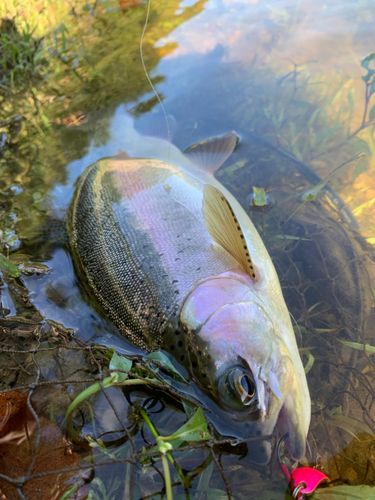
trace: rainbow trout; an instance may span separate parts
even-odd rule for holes
[[[297,460],[304,456],[310,419],[310,399],[304,371],[289,315],[272,261],[255,227],[238,202],[211,174],[229,157],[237,142],[237,136],[232,133],[197,144],[183,154],[174,146],[160,139],[142,137],[132,127],[127,134],[127,154],[101,159],[87,168],[78,180],[74,196],[69,209],[68,228],[71,249],[76,269],[86,288],[120,331],[130,342],[147,351],[162,349],[169,353],[186,368],[197,385],[221,407],[231,414],[236,426],[247,429],[245,433],[255,436],[272,434],[276,425],[282,434],[288,433],[287,445],[293,458]]]

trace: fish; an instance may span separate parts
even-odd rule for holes
[[[191,378],[208,397],[232,416],[234,432],[241,428],[254,437],[271,435],[277,427],[281,435],[287,435],[286,444],[293,459],[298,460],[304,458],[311,413],[311,402],[305,374],[289,314],[274,265],[258,232],[245,211],[231,194],[213,175],[237,146],[238,136],[232,132],[197,143],[183,152],[171,143],[158,137],[143,137],[127,122],[128,133],[124,141],[125,149],[117,155],[103,158],[88,166],[78,179],[68,213],[68,233],[74,265],[81,282],[101,311],[132,344],[147,352],[163,349],[188,371]]]

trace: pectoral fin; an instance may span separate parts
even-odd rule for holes
[[[221,136],[215,137],[202,141],[191,146],[184,151],[185,155],[188,156],[189,160],[207,172],[214,174],[219,168],[232,153],[239,139],[235,132],[233,131]]]
[[[257,281],[256,275],[243,232],[232,208],[225,196],[216,188],[210,185],[205,185],[204,190],[202,211],[205,225],[207,230],[215,241],[225,249],[244,269],[248,273],[252,280]]]

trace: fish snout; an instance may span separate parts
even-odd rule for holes
[[[305,399],[302,393],[298,373],[290,356],[286,354],[280,357],[276,366],[269,366],[267,370],[261,369],[259,375],[259,380],[257,380],[258,392],[260,393],[259,404],[262,406],[260,414],[260,427],[263,435],[272,433],[276,426],[281,436],[286,436],[285,443],[290,454],[294,460],[300,460],[305,456],[306,448],[306,441],[310,419],[305,417],[310,414],[310,406],[305,404]]]
[[[310,406],[306,407],[304,403],[304,399],[296,380],[293,380],[289,392],[286,397],[282,408],[279,414],[277,425],[281,435],[287,436],[285,442],[288,450],[294,460],[300,460],[305,456],[307,436],[310,420],[311,419],[306,419],[306,414],[310,415]]]
[[[305,455],[306,440],[310,419],[310,400],[302,366],[297,347],[288,343],[288,333],[291,326],[266,300],[259,297],[251,289],[243,288],[234,280],[217,279],[203,284],[193,292],[185,303],[181,318],[189,331],[190,357],[197,351],[196,360],[192,360],[191,366],[196,368],[193,375],[206,393],[210,392],[212,397],[220,407],[235,415],[235,420],[244,424],[249,423],[252,429],[250,436],[260,437],[272,434],[277,426],[281,435],[289,434],[286,444],[293,458],[300,459]],[[254,434],[254,429],[258,429],[259,433]]]

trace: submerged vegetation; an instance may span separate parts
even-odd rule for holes
[[[0,365],[2,380],[0,406],[8,419],[1,428],[1,489],[10,498],[35,498],[33,488],[40,488],[45,498],[68,499],[164,498],[168,500],[285,499],[285,484],[275,458],[270,467],[251,466],[246,455],[252,443],[237,444],[216,434],[197,402],[190,397],[184,380],[166,357],[122,356],[104,346],[78,340],[85,329],[105,329],[106,325],[80,317],[81,297],[68,325],[78,331],[76,340],[70,330],[54,322],[57,308],[39,298],[45,294],[45,279],[51,271],[57,277],[70,273],[59,262],[50,270],[42,265],[51,259],[51,247],[33,243],[47,219],[61,216],[50,203],[54,186],[67,184],[69,163],[85,156],[91,147],[105,144],[110,138],[109,123],[116,106],[123,102],[134,117],[147,116],[157,105],[139,59],[139,43],[145,20],[145,3],[110,0],[68,2],[8,0],[0,4],[0,254],[2,302]],[[374,448],[373,384],[375,340],[366,320],[372,311],[374,288],[371,251],[356,232],[347,228],[324,188],[328,185],[339,190],[364,228],[368,241],[375,241],[375,204],[374,155],[375,93],[374,46],[357,59],[357,74],[352,76],[340,71],[318,71],[315,60],[301,64],[257,53],[249,64],[231,64],[230,73],[222,61],[209,76],[196,70],[195,74],[176,78],[178,93],[173,100],[159,92],[178,119],[176,141],[182,148],[215,132],[219,115],[225,126],[239,128],[246,139],[231,163],[218,172],[221,179],[250,212],[271,253],[296,322],[296,332],[311,385],[313,403],[312,450],[333,483],[311,497],[322,500],[341,498],[372,498],[375,481],[369,450]],[[173,55],[178,44],[167,37],[185,22],[202,13],[207,2],[203,0],[183,6],[178,0],[154,1],[142,52],[153,83],[163,90],[168,82],[158,65],[164,56]],[[303,22],[304,2],[298,2],[294,10],[270,9],[271,31],[280,40]],[[307,179],[289,158],[269,147],[281,147],[318,172],[323,181]],[[366,0],[358,8],[358,22],[365,22],[373,14]],[[349,262],[347,268],[337,270],[335,260]],[[267,145],[257,143],[253,133],[268,139]],[[198,94],[205,106],[190,106]],[[55,482],[46,489],[44,473]],[[18,436],[17,447],[7,435]],[[206,60],[197,58],[197,65],[205,66]],[[69,430],[69,442],[60,432]],[[55,450],[45,435],[52,435]]]
[[[312,76],[307,65],[296,68],[279,79],[277,84],[287,90],[288,99],[279,101],[276,108],[270,107],[264,109],[265,114],[272,122],[278,144],[295,155],[299,159],[314,167],[325,176],[339,165],[345,163],[357,153],[361,153],[361,158],[350,167],[337,174],[344,187],[342,192],[347,192],[361,175],[364,179],[373,168],[375,109],[375,90],[374,71],[370,66],[375,58],[375,54],[371,53],[360,62],[366,73],[362,75],[364,99],[363,104],[355,98],[355,88],[351,86],[351,81],[345,81],[341,75],[332,83],[321,81],[321,75]],[[373,203],[372,198],[359,208],[359,203],[350,194],[347,198],[355,214],[363,221],[361,216],[366,208],[370,208]],[[365,224],[369,235],[374,229],[368,216]],[[323,91],[317,94],[315,86],[319,86]]]

